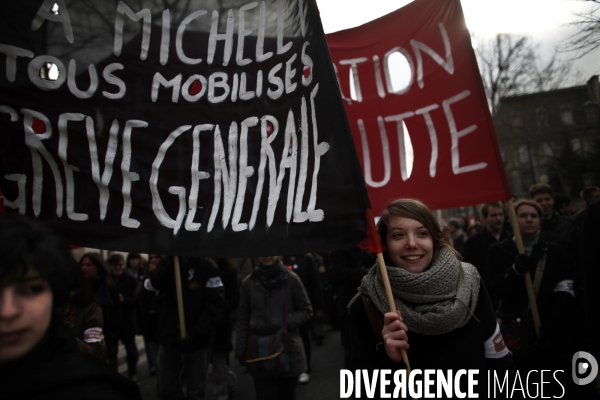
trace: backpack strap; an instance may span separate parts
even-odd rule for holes
[[[371,300],[366,294],[362,294],[361,296],[372,330],[377,343],[382,343],[383,341],[382,331],[383,327],[383,317]]]

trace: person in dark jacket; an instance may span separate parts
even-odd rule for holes
[[[133,277],[139,282],[143,282],[146,277],[146,272],[147,266],[143,262],[141,254],[137,253],[128,253],[125,264],[125,272],[129,274]]]
[[[551,186],[547,184],[542,183],[532,185],[529,190],[530,199],[538,204],[542,211],[542,218],[540,230],[540,238],[545,241],[555,243],[561,246],[567,258],[567,262],[569,266],[576,285],[579,285],[580,269],[580,232],[576,222],[566,217],[561,215],[553,209],[554,204],[553,191]]]
[[[138,319],[138,331],[143,335],[144,344],[150,375],[152,376],[156,375],[158,366],[158,354],[159,344],[157,339],[158,323],[158,293],[153,291],[146,290],[143,285],[139,285],[135,295],[137,301]],[[159,267],[163,257],[158,254],[149,254],[149,260],[147,272],[149,274]]]
[[[308,297],[300,279],[296,274],[288,270],[278,257],[260,257],[256,259],[257,265],[250,276],[245,279],[242,284],[239,310],[236,328],[236,345],[235,354],[240,363],[246,367],[247,354],[253,354],[255,349],[248,349],[248,340],[251,334],[264,336],[274,334],[283,328],[287,328],[288,338],[287,346],[289,367],[286,372],[276,372],[254,373],[254,383],[257,399],[264,400],[295,400],[299,375],[306,370],[306,361],[301,338],[298,329],[312,317],[312,308]]]
[[[448,239],[453,248],[458,252],[462,253],[464,245],[466,238],[466,233],[462,228],[460,223],[458,219],[451,218],[448,222],[448,227],[449,235]]]
[[[480,210],[486,224],[485,229],[469,238],[465,243],[462,254],[465,262],[468,262],[476,267],[480,275],[485,281],[488,248],[493,244],[505,239],[507,235],[506,231],[503,229],[505,220],[504,209],[500,202],[484,204]]]
[[[159,268],[151,273],[144,283],[145,289],[159,292],[158,306],[159,318],[159,328],[156,336],[160,344],[159,351],[159,367],[158,371],[160,399],[183,399],[183,386],[186,386],[187,398],[199,400],[204,398],[208,360],[208,350],[213,343],[215,327],[222,315],[225,307],[224,290],[218,267],[213,261],[205,258],[191,258],[181,257],[180,276],[182,291],[184,319],[186,331],[182,338],[178,309],[175,276],[175,259],[171,256]]]
[[[118,299],[118,295],[114,288],[114,281],[111,276],[107,266],[101,254],[94,252],[89,252],[80,257],[79,266],[81,272],[92,292],[101,306],[105,321],[108,317],[109,311],[108,306],[115,304]]]
[[[566,217],[572,220],[574,220],[571,209],[571,201],[570,197],[562,193],[556,193],[553,197],[554,200],[553,209],[561,215]]]
[[[90,354],[99,359],[105,359],[105,346],[103,332],[104,320],[102,310],[100,305],[96,300],[79,267],[75,264],[73,271],[72,287],[70,289],[69,301],[63,311],[63,322],[72,330],[75,335],[79,348],[82,352]]]
[[[284,256],[283,261],[287,268],[298,275],[309,297],[313,311],[315,317],[321,317],[323,312],[323,294],[318,269],[315,258],[310,254],[298,254],[300,255]],[[305,354],[307,366],[307,370],[300,375],[299,379],[299,383],[309,383],[311,371],[311,343],[310,332],[312,328],[313,320],[312,318],[300,327],[300,333],[302,338]]]
[[[347,310],[347,306],[349,302],[356,294],[356,289],[360,284],[363,277],[368,273],[370,268],[376,260],[374,255],[355,246],[354,248],[334,251],[330,254],[330,261],[331,281],[334,288],[335,296],[335,306],[334,311],[339,323],[341,343],[344,348],[344,363],[346,368],[349,368],[351,349],[349,323],[349,318]]]
[[[580,197],[585,201],[586,207],[578,212],[575,216],[574,220],[581,230],[583,227],[584,221],[586,218],[589,206],[594,203],[600,200],[600,188],[593,186],[591,187],[587,187],[583,189],[580,193]]]
[[[234,316],[239,304],[240,292],[238,281],[237,262],[232,258],[223,258],[214,260],[218,267],[220,275],[225,291],[225,306],[221,318],[216,325],[215,339],[212,347],[210,365],[207,380],[207,397],[212,400],[226,400],[234,395],[237,381],[237,377],[229,365],[230,353],[233,349],[232,337],[234,325]]]
[[[598,290],[598,282],[600,282],[600,268],[598,268],[598,245],[600,242],[600,200],[588,206],[582,228],[582,267],[585,297],[584,302],[587,318],[586,335],[590,344],[591,353],[598,360],[600,360],[600,342],[598,339],[598,332],[600,332],[600,320],[597,315],[600,308],[600,290]]]
[[[108,362],[117,372],[118,368],[118,344],[120,339],[126,349],[126,357],[128,369],[128,375],[131,380],[137,383],[137,366],[139,354],[135,341],[136,323],[136,306],[135,293],[138,286],[137,280],[126,272],[125,274],[125,260],[121,254],[114,254],[108,258],[107,262],[114,282],[114,289],[117,295],[117,298],[113,305],[108,306],[109,310],[108,318],[105,321],[105,334]]]
[[[478,371],[479,384],[471,389],[481,396],[487,392],[487,371],[507,372],[514,370],[514,364],[505,346],[483,282],[474,266],[459,261],[459,256],[445,238],[432,212],[421,201],[410,199],[397,199],[388,204],[377,225],[394,301],[398,312],[391,312],[377,263],[363,279],[356,295],[349,305],[351,354],[350,370],[376,370],[387,369],[394,371],[407,369],[401,352],[406,350],[411,370],[455,371],[465,369]],[[430,391],[436,393],[435,377]],[[379,398],[381,391],[376,389],[374,398]]]
[[[62,310],[69,298],[69,289],[72,279],[71,271],[76,265],[64,242],[49,231],[17,214],[0,215],[0,317],[0,397],[4,400],[26,399],[31,400],[53,399],[72,400],[84,398],[93,400],[106,399],[127,400],[142,400],[137,386],[118,374],[112,372],[106,364],[88,354],[81,353],[73,333],[62,321]]]
[[[542,210],[536,203],[530,200],[521,200],[514,205],[518,224],[526,254],[519,254],[514,236],[490,247],[488,258],[488,282],[493,303],[498,306],[497,316],[501,319],[501,327],[507,346],[512,352],[518,369],[522,371],[548,369],[568,371],[572,355],[577,351],[574,333],[575,322],[575,296],[573,286],[572,272],[568,267],[568,263],[562,248],[556,244],[541,240],[540,229]],[[541,323],[539,339],[536,334],[531,314],[525,279],[526,272],[530,272],[536,295],[536,302]],[[559,377],[563,386],[569,387],[570,375],[565,374]],[[562,389],[555,386],[546,392],[560,396]]]

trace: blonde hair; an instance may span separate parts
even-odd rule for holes
[[[516,214],[518,214],[518,212],[519,208],[526,205],[529,206],[533,207],[536,211],[537,212],[540,219],[542,218],[543,213],[541,208],[535,201],[527,199],[521,199],[514,203],[514,209]]]

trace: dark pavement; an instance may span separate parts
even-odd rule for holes
[[[341,344],[339,331],[327,331],[322,346],[312,345],[312,371],[310,382],[306,384],[298,384],[297,400],[329,400],[339,398],[339,372],[343,367],[343,349]],[[149,375],[145,352],[143,348],[143,341],[141,337],[137,337],[137,341],[140,357],[138,365],[138,378],[142,395],[145,400],[157,400],[156,385],[156,378]],[[236,397],[231,400],[256,400],[252,378],[250,374],[242,372],[241,368],[236,360],[232,360],[232,368],[238,378]],[[124,349],[120,345],[119,357],[120,363],[119,372],[126,376],[127,372]]]

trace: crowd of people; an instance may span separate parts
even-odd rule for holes
[[[139,351],[136,336],[142,336],[150,375],[156,377],[157,396],[162,399],[232,399],[235,395],[237,378],[230,365],[233,350],[240,364],[247,365],[246,356],[253,350],[247,347],[248,334],[267,333],[275,327],[286,328],[292,357],[284,377],[253,373],[260,398],[278,398],[280,389],[285,398],[292,398],[297,384],[310,382],[311,343],[322,345],[325,325],[324,304],[332,296],[324,259],[318,253],[270,257],[217,259],[178,257],[183,310],[179,313],[175,268],[176,258],[162,255],[109,252],[107,257],[100,252],[87,252],[76,261],[53,233],[24,218],[10,214],[2,217],[2,238],[11,238],[1,244],[5,262],[0,269],[0,371],[10,371],[16,366],[30,367],[35,359],[26,355],[33,349],[44,348],[49,360],[57,355],[53,346],[55,330],[72,341],[69,352],[72,357],[74,347],[87,363],[114,377],[118,377],[118,359],[119,343],[125,348],[128,380],[115,378],[115,385],[105,390],[122,390],[131,398],[140,394],[132,385],[139,384],[138,373]],[[34,275],[36,284],[44,286],[44,293],[54,293],[54,301],[50,301],[51,327],[40,334],[27,351],[4,357],[4,347],[12,347],[20,338],[13,339],[13,318],[19,331],[25,327],[13,310],[6,310],[11,299],[5,299],[12,287],[20,294],[33,289],[23,288],[30,275]],[[29,229],[38,234],[32,239],[52,241],[61,258],[55,261],[58,255],[44,253],[48,248],[38,249],[44,242],[27,242]],[[57,266],[49,272],[44,269],[47,258]],[[15,391],[1,392],[18,399],[20,395],[15,384]],[[283,313],[265,311],[264,307],[280,309],[285,304]],[[237,330],[237,347],[232,341]],[[31,247],[14,246],[21,242]],[[38,396],[47,388],[40,387]]]
[[[569,198],[561,194],[554,194],[551,185],[542,183],[532,185],[529,190],[529,198],[517,200],[513,205],[516,224],[510,223],[509,202],[484,204],[481,210],[483,229],[471,235],[465,235],[461,248],[455,247],[461,254],[464,261],[475,266],[486,285],[504,339],[518,370],[523,371],[546,369],[560,369],[570,372],[573,354],[579,350],[592,350],[597,357],[594,312],[597,306],[597,300],[591,279],[595,279],[597,260],[582,260],[593,252],[594,245],[590,238],[597,238],[598,223],[589,212],[600,205],[600,187],[588,187],[579,194],[586,206],[576,213],[572,213]],[[568,378],[566,389],[554,388],[560,393],[563,389],[583,398],[596,398],[592,387],[575,387]],[[518,229],[525,250],[520,252],[514,229]],[[528,294],[528,278],[534,291],[534,301]],[[539,322],[535,321],[531,302],[535,302]]]
[[[596,240],[600,188],[587,188],[581,193],[588,206],[576,215],[569,215],[568,201],[553,194],[551,186],[537,183],[530,188],[530,198],[514,202],[515,225],[509,222],[509,203],[491,203],[481,206],[482,220],[468,225],[465,218],[450,220],[445,233],[434,214],[419,200],[401,199],[391,202],[376,224],[397,312],[392,312],[374,255],[358,248],[323,253],[220,259],[110,253],[88,252],[75,261],[55,236],[25,219],[10,214],[0,218],[0,372],[11,383],[0,390],[9,398],[22,396],[19,372],[35,370],[44,378],[26,388],[27,398],[42,398],[46,390],[67,397],[91,379],[99,392],[117,398],[141,398],[137,389],[139,352],[135,336],[142,336],[150,375],[156,376],[156,391],[160,399],[233,399],[236,394],[236,376],[229,363],[236,359],[253,377],[257,399],[294,399],[297,385],[311,382],[311,346],[323,344],[325,327],[339,329],[346,369],[406,369],[406,353],[414,369],[474,369],[512,372],[548,369],[570,370],[571,357],[576,351],[591,349],[595,355],[597,345],[589,338],[591,305],[596,303],[590,281],[596,277],[591,253]],[[565,390],[592,399],[593,387],[577,387],[567,384],[550,390],[555,394]],[[119,342],[125,348],[128,379],[117,374]],[[535,294],[535,308],[528,293],[527,280],[531,279]],[[539,324],[533,315],[532,308],[539,310]],[[522,237],[523,251],[519,250],[518,236]]]

